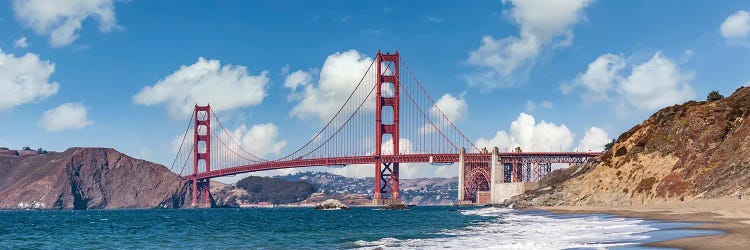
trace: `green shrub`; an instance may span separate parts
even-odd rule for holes
[[[719,100],[724,98],[725,97],[718,92],[719,91],[713,90],[707,96],[706,100],[709,102],[711,102]]]
[[[615,142],[614,138],[612,141],[604,145],[604,151],[610,151],[615,143]]]

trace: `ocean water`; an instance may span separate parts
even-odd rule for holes
[[[406,211],[390,211],[371,208],[354,208],[350,210],[318,211],[308,208],[276,208],[144,210],[30,211],[0,211],[0,248],[17,249],[23,248],[44,249],[101,249],[124,248],[155,249],[174,248],[207,249],[356,249],[389,248],[402,249],[647,249],[640,244],[662,240],[720,233],[715,231],[677,229],[691,224],[620,218],[603,214],[561,215],[540,211],[524,211],[495,208],[463,208],[438,206],[434,207],[415,207]]]

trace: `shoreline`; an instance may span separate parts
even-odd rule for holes
[[[534,207],[530,209],[537,209],[560,214],[585,214],[598,213],[609,214],[629,218],[639,218],[665,221],[705,223],[701,225],[685,227],[681,229],[716,230],[720,231],[724,234],[717,235],[690,237],[644,244],[644,246],[655,247],[662,247],[686,249],[747,249],[750,245],[750,200],[738,200],[720,199],[718,200],[695,200],[680,202],[662,202],[644,205],[615,207],[595,206],[566,206],[544,207]]]

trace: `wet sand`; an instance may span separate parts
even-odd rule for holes
[[[718,200],[695,200],[679,202],[663,202],[644,205],[632,206],[605,207],[593,206],[571,206],[539,207],[535,208],[558,213],[603,213],[626,217],[643,218],[659,220],[687,222],[701,222],[706,224],[687,228],[694,229],[704,229],[719,230],[725,233],[721,235],[705,236],[672,240],[647,244],[646,246],[677,248],[686,249],[750,249],[750,200],[739,200],[722,199]]]

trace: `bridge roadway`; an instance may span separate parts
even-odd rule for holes
[[[323,166],[365,164],[372,164],[377,161],[382,162],[415,163],[457,163],[459,160],[459,154],[402,154],[398,155],[364,156],[339,157],[325,158],[301,159],[281,161],[270,161],[253,164],[213,170],[193,175],[182,176],[183,180],[202,179],[233,175],[243,173],[282,169],[293,168]],[[499,153],[500,162],[505,163],[525,163],[529,162],[540,163],[568,163],[577,162],[577,159],[583,159],[600,155],[600,152],[507,152],[505,153]],[[491,159],[491,153],[466,153],[464,156],[464,162],[484,162],[489,163]]]

